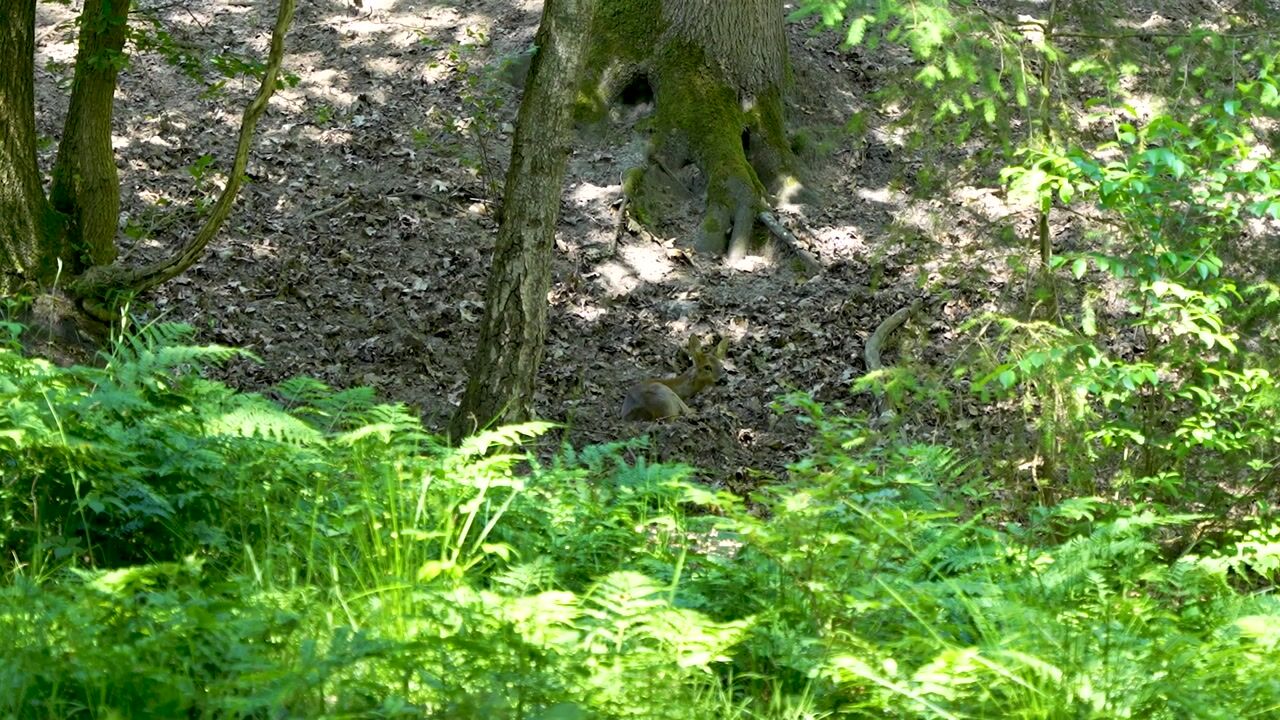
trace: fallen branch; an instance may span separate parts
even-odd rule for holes
[[[302,219],[302,223],[304,224],[320,217],[331,214],[343,209],[348,206],[353,202],[353,196],[348,196],[332,206],[315,211],[309,214]]]
[[[864,359],[867,372],[869,373],[883,368],[881,357],[883,345],[891,334],[922,306],[921,299],[917,299],[908,306],[900,309],[882,321],[867,341],[864,350]]]

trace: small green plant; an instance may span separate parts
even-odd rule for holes
[[[204,154],[185,169],[193,181],[192,195],[195,208],[198,214],[203,214],[207,212],[218,195],[219,190],[214,181],[214,168],[215,158],[209,154]]]
[[[334,110],[332,106],[327,104],[321,104],[314,109],[313,114],[313,119],[316,125],[322,126],[326,126],[332,121],[334,114]]]
[[[501,194],[501,173],[493,142],[500,134],[506,121],[504,110],[507,106],[509,92],[502,80],[509,58],[490,59],[490,38],[485,30],[468,26],[464,41],[446,48],[440,61],[431,67],[447,66],[457,87],[460,108],[457,114],[432,109],[428,114],[428,126],[414,129],[414,144],[462,154],[464,162],[483,184],[486,198],[497,199]]]

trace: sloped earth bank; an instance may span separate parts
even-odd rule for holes
[[[1010,259],[1033,256],[999,237],[1027,236],[1029,216],[1010,213],[994,189],[945,182],[924,200],[911,197],[920,160],[904,151],[889,110],[870,106],[870,95],[905,58],[890,51],[839,51],[839,35],[792,24],[790,39],[796,86],[789,104],[791,128],[809,137],[804,158],[819,202],[783,216],[824,269],[808,279],[758,256],[733,267],[689,251],[700,203],[692,197],[653,234],[617,230],[621,175],[644,153],[633,127],[646,110],[639,105],[580,135],[564,191],[550,304],[550,330],[537,403],[544,417],[566,424],[563,438],[578,445],[652,433],[651,457],[684,459],[701,466],[716,486],[760,482],[747,468],[776,473],[805,446],[805,428],[768,408],[774,397],[794,389],[866,410],[870,399],[850,396],[849,384],[863,373],[863,344],[880,320],[919,297],[924,307],[896,336],[884,360],[892,365],[901,352],[946,374],[960,323],[1025,292],[1006,270]],[[429,429],[443,428],[464,386],[496,230],[494,188],[500,186],[519,94],[511,83],[480,81],[479,67],[524,50],[537,27],[540,4],[507,0],[317,2],[301,3],[290,38],[287,68],[300,82],[278,93],[260,127],[246,187],[227,226],[200,264],[147,299],[147,316],[191,322],[205,341],[249,347],[266,362],[240,363],[223,372],[235,386],[257,390],[299,373],[339,386],[366,385],[419,409]],[[136,261],[174,248],[195,229],[197,206],[213,191],[230,160],[239,114],[255,86],[236,80],[212,96],[153,54],[136,54],[122,78],[115,127],[129,227],[146,233],[124,253]],[[690,332],[731,338],[726,380],[693,401],[697,416],[661,424],[623,423],[617,416],[627,385],[640,377],[667,373]],[[177,43],[202,55],[226,51],[262,57],[275,4],[265,0],[199,0],[162,10]],[[70,7],[40,4],[39,115],[41,134],[57,137],[74,53]],[[865,111],[869,129],[852,135],[842,128],[854,112]],[[452,127],[488,107],[474,133]],[[215,159],[210,173],[191,172],[207,153]]]

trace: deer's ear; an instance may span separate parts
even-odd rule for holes
[[[691,357],[696,353],[701,352],[701,343],[700,338],[696,335],[691,335],[686,346],[686,351]]]
[[[729,339],[726,337],[721,340],[717,345],[714,353],[717,358],[723,359],[726,355],[729,343]]]

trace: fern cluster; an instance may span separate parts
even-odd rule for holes
[[[3,540],[7,583],[0,591],[0,642],[12,650],[0,676],[0,716],[61,717],[85,712],[139,717],[291,715],[509,717],[555,709],[612,717],[685,717],[714,686],[707,668],[725,661],[744,624],[713,621],[676,603],[677,558],[684,542],[662,518],[681,501],[683,468],[628,468],[613,448],[567,453],[545,468],[512,446],[546,429],[540,424],[496,430],[445,450],[404,406],[379,404],[367,388],[335,391],[309,378],[289,380],[264,395],[237,392],[201,376],[200,370],[242,354],[226,348],[189,346],[190,329],[160,324],[115,344],[98,367],[61,368],[20,354],[15,325],[3,350],[0,493],[8,520]]]
[[[1131,717],[1160,718],[1265,716],[1280,704],[1280,686],[1272,670],[1280,660],[1280,601],[1269,593],[1237,592],[1243,578],[1270,589],[1280,548],[1271,532],[1202,557],[1165,558],[1162,543],[1170,532],[1185,532],[1201,518],[1190,515],[1162,515],[1086,496],[1041,510],[1025,524],[1000,523],[999,512],[975,513],[966,500],[988,491],[981,468],[943,447],[882,442],[859,419],[828,415],[805,397],[792,397],[821,438],[810,457],[792,466],[792,482],[770,489],[767,518],[728,511],[741,550],[690,580],[690,590],[713,616],[755,618],[738,650],[738,661],[775,692],[778,683],[841,717]]]
[[[562,451],[548,462],[522,452],[518,445],[546,429],[541,423],[500,429],[445,449],[401,406],[379,404],[368,389],[334,391],[313,380],[291,380],[263,395],[239,393],[200,376],[198,369],[236,357],[231,349],[186,347],[187,330],[163,325],[117,345],[99,367],[58,368],[20,355],[12,338],[3,352],[3,502],[9,519],[0,602],[0,715],[39,718],[110,715],[122,717],[792,718],[820,717],[1240,717],[1278,706],[1280,687],[1268,669],[1280,661],[1280,607],[1269,592],[1280,557],[1275,531],[1259,527],[1195,557],[1166,558],[1167,536],[1200,521],[1192,515],[1161,514],[1091,497],[1070,498],[1011,525],[1002,513],[974,511],[993,496],[983,466],[946,447],[895,440],[799,395],[778,406],[814,428],[811,450],[792,465],[789,482],[761,492],[752,506],[689,481],[690,468],[626,462],[633,442]]]

